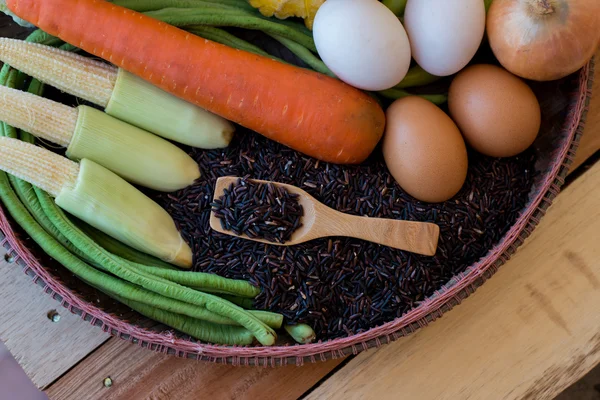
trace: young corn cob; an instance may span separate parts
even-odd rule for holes
[[[0,38],[0,60],[25,73],[45,83],[105,108],[106,113],[128,123],[163,137],[183,144],[206,149],[222,148],[228,146],[233,136],[234,126],[228,121],[176,97],[125,71],[104,63],[66,51],[43,45],[9,38]]]
[[[13,126],[27,131],[36,136],[66,147],[68,157],[75,160],[87,158],[109,169],[131,182],[160,191],[174,191],[192,184],[200,175],[198,164],[181,149],[165,140],[110,116],[100,111],[87,106],[72,108],[38,96],[0,85],[0,119]]]
[[[112,172],[88,159],[83,159],[79,164],[52,152],[19,140],[0,136],[0,169],[45,190],[54,197],[57,205],[66,211],[111,236],[136,249],[181,267],[188,268],[192,266],[192,250],[182,238],[169,214],[157,204],[133,186]]]
[[[57,197],[64,187],[74,187],[76,183],[80,170],[79,164],[59,155],[44,149],[19,140],[9,138],[0,136],[0,169],[21,179],[31,183],[47,192],[53,197]]]

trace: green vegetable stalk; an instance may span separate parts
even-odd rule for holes
[[[316,338],[315,332],[309,325],[303,324],[298,324],[294,325],[285,325],[284,328],[293,339],[298,343],[303,344],[307,344],[313,342]]]
[[[486,12],[490,10],[489,9],[493,1],[494,0],[484,0]]]
[[[404,13],[408,0],[383,0],[383,4],[389,8],[393,13],[399,17],[403,17]]]
[[[398,99],[410,96],[418,96],[435,104],[440,105],[446,103],[448,98],[446,94],[414,94],[404,90],[400,89],[396,89],[392,88],[392,89],[385,90],[377,93],[383,96],[390,99]]]

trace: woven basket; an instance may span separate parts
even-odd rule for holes
[[[516,222],[500,241],[481,260],[453,278],[430,297],[402,317],[366,332],[349,337],[307,345],[287,345],[271,347],[234,347],[205,344],[186,339],[117,303],[73,277],[63,268],[40,251],[20,230],[0,207],[0,242],[8,251],[6,260],[20,266],[46,293],[83,319],[111,334],[146,348],[183,357],[239,365],[269,365],[300,364],[341,357],[385,344],[416,331],[438,318],[471,294],[497,271],[512,255],[538,224],[563,184],[578,145],[583,130],[585,116],[591,94],[593,71],[592,61],[576,74],[558,82],[534,85],[534,89],[542,102],[542,108],[545,112],[542,132],[535,145],[539,157],[536,165],[537,177],[532,187],[528,202]]]

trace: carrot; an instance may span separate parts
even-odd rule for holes
[[[316,72],[292,66],[258,55],[233,49],[196,36],[149,17],[101,0],[7,0],[7,7],[19,17],[36,25],[47,32],[96,56],[103,58],[175,95],[301,152],[324,161],[336,163],[360,163],[366,159],[378,143],[384,130],[385,116],[379,105],[368,95],[337,80]]]

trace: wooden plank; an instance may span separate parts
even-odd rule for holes
[[[312,392],[308,399],[387,398],[399,396],[409,399],[551,399],[594,367],[600,360],[600,248],[597,241],[600,230],[600,164],[599,162],[562,193],[532,236],[513,258],[488,282],[462,304],[424,330],[378,350],[361,354]]]
[[[32,283],[31,278],[24,274],[21,266],[4,261],[5,249],[1,248],[0,253],[0,290],[2,296],[2,318],[0,318],[0,338],[38,388],[45,388],[109,338],[107,333],[82,321],[80,317],[72,314],[49,296],[44,294],[41,287]],[[54,324],[48,317],[48,312],[55,310],[60,314],[60,321]]]
[[[335,360],[308,365],[303,367],[289,366],[276,368],[250,367],[236,367],[182,359],[145,350],[119,339],[112,339],[95,352],[46,391],[49,397],[56,400],[102,399],[107,400],[116,399],[171,398],[180,400],[204,398],[213,400],[222,399],[296,399],[339,364],[342,360]],[[108,377],[112,379],[113,384],[109,389],[103,385],[103,380]]]

